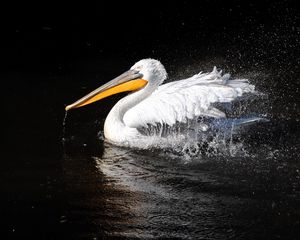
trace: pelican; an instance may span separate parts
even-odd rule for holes
[[[104,137],[110,142],[117,145],[126,146],[133,146],[142,140],[147,140],[147,136],[140,130],[159,124],[162,126],[173,126],[177,124],[185,124],[189,120],[204,116],[216,119],[226,118],[226,114],[212,105],[215,103],[226,103],[231,102],[245,93],[254,93],[254,85],[251,85],[247,79],[230,79],[230,74],[223,74],[214,67],[213,71],[208,73],[200,73],[188,78],[163,84],[167,77],[167,73],[164,67],[160,61],[148,58],[136,62],[129,70],[93,91],[72,104],[66,106],[65,110],[68,111],[95,102],[112,95],[122,92],[131,92],[116,103],[109,113],[105,121],[104,128]]]

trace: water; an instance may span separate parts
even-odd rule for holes
[[[263,99],[259,97],[242,104],[238,101],[231,107],[237,111],[231,112],[231,116],[255,113],[263,113],[269,121],[250,126],[241,133],[234,133],[229,123],[229,141],[223,141],[222,134],[205,147],[188,143],[185,150],[159,149],[138,150],[118,147],[105,142],[102,131],[105,117],[113,105],[120,97],[116,96],[90,106],[72,111],[66,116],[63,106],[93,89],[97,83],[87,84],[80,75],[48,77],[43,75],[18,75],[4,76],[11,84],[4,93],[4,97],[15,96],[8,105],[4,106],[4,116],[9,116],[1,170],[1,233],[5,238],[70,239],[159,239],[163,238],[186,239],[297,239],[299,235],[300,221],[299,105],[297,89],[298,76],[277,72],[254,71],[251,66],[238,71],[238,75],[250,79],[258,89],[269,97]],[[171,71],[170,77],[174,79],[182,74],[181,69],[190,69],[184,75],[195,74],[200,68],[185,62],[185,66],[178,66],[179,72]],[[22,77],[24,82],[18,90],[13,83]],[[221,60],[213,59],[216,65],[223,65]],[[199,60],[198,64],[205,67],[206,60]],[[92,73],[84,79],[95,79]],[[171,62],[166,62],[166,68],[173,66]],[[81,64],[90,66],[91,62]],[[101,77],[110,79],[110,75]]]
[[[113,238],[130,239],[176,238],[181,239],[225,239],[229,238],[240,239],[296,239],[299,235],[300,217],[299,213],[300,187],[299,139],[300,133],[298,118],[276,118],[277,112],[271,107],[273,93],[267,92],[268,98],[255,98],[242,103],[238,102],[231,109],[231,116],[252,112],[263,112],[270,120],[247,126],[241,131],[233,131],[234,122],[228,124],[228,132],[220,132],[205,146],[200,146],[192,140],[174,149],[166,148],[134,149],[117,147],[106,142],[101,131],[106,114],[99,114],[103,120],[95,122],[94,117],[84,120],[83,113],[70,117],[66,131],[67,135],[63,163],[65,173],[64,178],[69,197],[66,217],[68,226],[78,226],[70,236],[95,237],[104,236]],[[94,134],[87,134],[85,129],[89,129]],[[264,78],[258,74],[257,78]],[[155,137],[150,141],[156,141]]]
[[[139,238],[143,239],[162,238],[194,239],[200,237],[210,239],[234,238],[238,239],[269,238],[281,238],[293,239],[299,232],[299,198],[300,184],[299,163],[297,158],[299,147],[295,145],[290,149],[286,146],[277,146],[263,145],[258,147],[246,156],[199,156],[190,158],[188,162],[184,157],[155,150],[145,151],[118,147],[101,141],[104,148],[102,152],[97,154],[93,153],[87,158],[82,156],[82,151],[86,152],[87,145],[81,147],[69,145],[68,153],[64,159],[65,168],[71,170],[66,173],[67,185],[71,194],[75,199],[70,200],[70,221],[76,219],[80,225],[86,220],[95,228],[101,226],[102,235],[117,238]],[[92,230],[93,236],[97,236],[97,230]],[[73,147],[78,150],[75,154]]]
[[[1,106],[2,132],[0,179],[0,239],[223,239],[279,239],[298,240],[300,235],[300,182],[299,143],[300,135],[299,32],[299,10],[294,0],[280,1],[253,1],[203,1],[195,6],[189,1],[174,1],[132,5],[126,12],[127,1],[121,8],[114,3],[111,9],[108,4],[90,5],[72,3],[65,6],[52,4],[14,4],[5,8],[8,17],[2,30],[1,59]],[[199,146],[190,141],[183,149],[157,149],[137,150],[116,147],[105,142],[102,135],[104,120],[111,108],[122,94],[65,114],[65,106],[128,69],[137,60],[150,57],[158,59],[165,65],[170,77],[169,81],[194,75],[200,71],[208,72],[215,66],[236,78],[248,78],[264,96],[231,106],[238,111],[229,113],[231,118],[237,115],[263,114],[269,121],[248,128],[242,133],[236,134],[230,130],[229,141],[222,142],[221,136],[209,145]]]
[[[259,180],[266,176],[264,171],[269,171],[270,177],[274,177],[273,181],[278,181],[281,176],[276,177],[277,171],[264,166],[266,163],[259,163],[251,158],[230,158],[230,164],[227,158],[207,158],[187,163],[179,159],[157,156],[156,152],[148,155],[131,153],[123,149],[117,149],[111,146],[106,146],[105,152],[101,158],[94,158],[99,173],[103,174],[107,180],[107,185],[113,187],[117,194],[107,199],[108,214],[115,216],[128,216],[128,220],[124,222],[124,217],[114,220],[113,228],[108,231],[110,235],[118,237],[130,236],[144,238],[145,236],[163,238],[167,237],[185,239],[193,239],[201,237],[212,239],[236,238],[256,236],[263,236],[265,229],[273,228],[277,221],[281,221],[281,211],[293,215],[293,210],[297,201],[293,202],[294,206],[282,206],[281,200],[286,196],[277,196],[271,186],[266,186],[271,179]],[[277,224],[278,235],[285,231],[286,226]],[[112,206],[118,205],[117,210]],[[297,178],[293,179],[297,185]],[[248,186],[254,182],[255,186]],[[294,196],[290,196],[291,202]],[[245,175],[241,176],[242,171]],[[268,164],[272,164],[272,160]]]
[[[64,150],[65,144],[64,146],[65,139],[66,129],[66,125],[67,113],[69,112],[65,111],[65,114],[63,119],[62,128],[62,136],[61,140],[62,138],[62,144]]]

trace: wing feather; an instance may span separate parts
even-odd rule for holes
[[[199,116],[208,116],[217,118],[226,116],[223,112],[212,106],[213,103],[219,102],[223,103],[230,102],[248,92],[254,92],[254,85],[249,84],[248,79],[230,79],[230,74],[221,75],[221,71],[218,72],[215,67],[211,73],[199,73],[189,78],[164,84],[162,85],[147,98],[126,112],[123,119],[125,124],[130,127],[138,128],[141,127],[147,127],[148,124],[154,125],[158,123],[165,124],[172,126],[177,122],[185,123],[188,119],[192,119]]]

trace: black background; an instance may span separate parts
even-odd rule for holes
[[[78,60],[103,59],[119,57],[120,61],[125,58],[130,67],[133,61],[150,56],[165,60],[185,58],[191,61],[200,56],[218,54],[225,57],[237,58],[242,52],[244,61],[263,61],[267,65],[297,63],[294,58],[289,58],[297,52],[299,26],[297,26],[298,12],[295,1],[230,1],[206,0],[198,3],[190,1],[152,1],[132,3],[122,2],[98,2],[97,4],[79,3],[70,4],[49,2],[37,3],[14,3],[2,8],[4,14],[2,22],[4,29],[2,36],[4,42],[1,46],[3,65],[6,71],[21,71],[32,72],[51,71],[66,72],[73,70],[70,65]]]

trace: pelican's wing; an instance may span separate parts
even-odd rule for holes
[[[250,84],[247,79],[237,79],[231,80],[229,74],[222,75],[216,68],[210,73],[200,73],[187,79],[176,81],[161,85],[160,87],[147,98],[126,112],[123,119],[125,124],[130,127],[138,128],[141,127],[147,127],[148,124],[154,125],[158,123],[165,124],[172,126],[177,122],[185,122],[198,116],[225,117],[225,114],[212,106],[212,103],[221,102],[230,102],[245,93],[254,91],[254,86]]]

